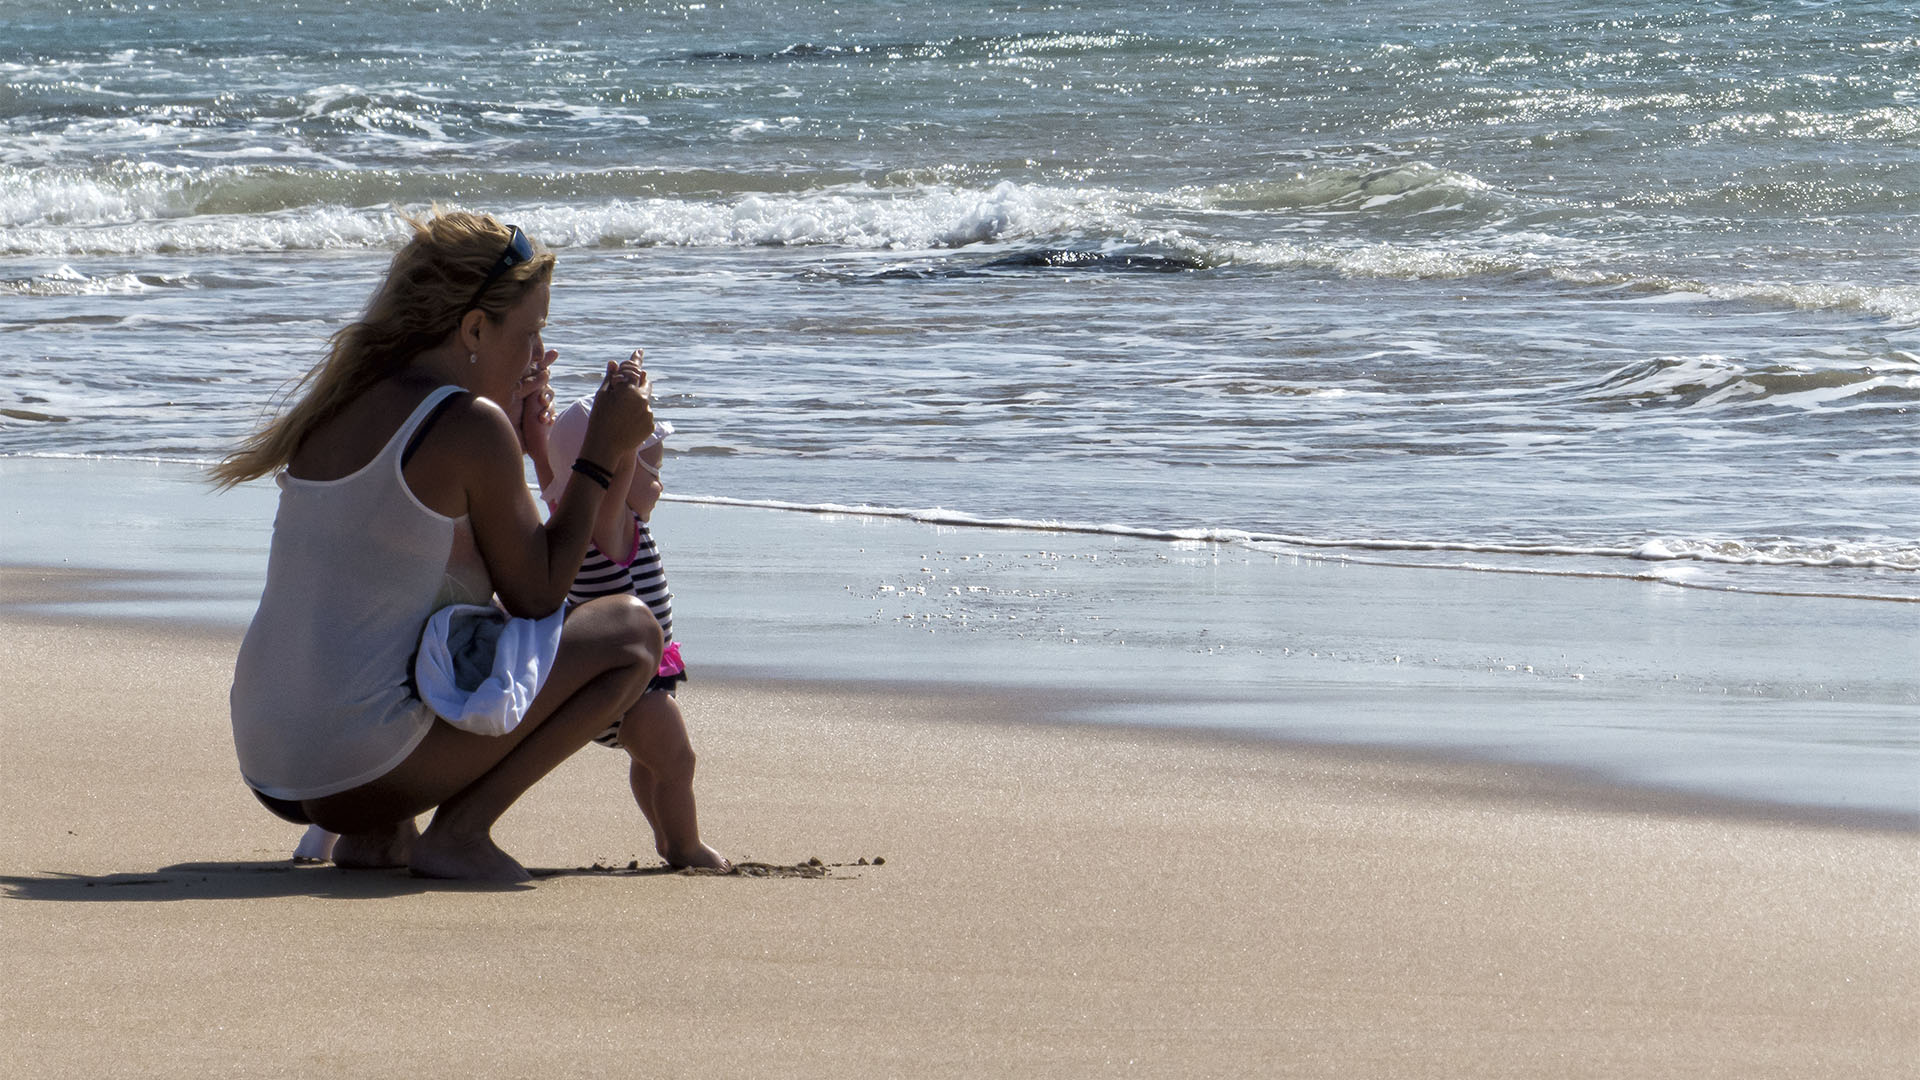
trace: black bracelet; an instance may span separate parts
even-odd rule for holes
[[[603,467],[584,458],[579,458],[572,464],[572,470],[585,476],[600,486],[603,490],[610,489],[612,474]]]

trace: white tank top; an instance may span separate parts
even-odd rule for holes
[[[239,653],[229,702],[241,773],[249,785],[267,796],[294,801],[328,796],[375,780],[399,764],[425,736],[434,717],[409,689],[409,664],[428,616],[449,603],[487,603],[493,591],[463,518],[448,518],[429,509],[414,496],[401,473],[403,451],[419,424],[458,387],[447,386],[429,393],[372,461],[347,477],[327,481],[299,480],[283,470],[264,593]]]

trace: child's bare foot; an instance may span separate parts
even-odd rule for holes
[[[337,866],[350,869],[388,869],[406,866],[420,834],[411,818],[385,828],[363,833],[340,835],[332,846],[331,861]]]
[[[531,874],[519,863],[493,843],[488,835],[465,839],[441,837],[431,828],[416,842],[408,866],[413,874],[421,877],[517,885],[531,880]]]
[[[675,869],[693,868],[730,870],[732,865],[728,859],[710,847],[704,844],[699,844],[687,852],[662,851],[661,856]]]

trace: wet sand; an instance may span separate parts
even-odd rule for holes
[[[698,677],[859,681],[940,691],[1016,690],[1060,703],[1078,720],[1549,765],[1622,786],[1819,810],[1856,822],[1920,829],[1920,680],[1920,605],[1701,591],[1639,581],[1365,565],[1215,544],[932,525],[850,514],[798,513],[674,501],[654,515],[675,595],[675,628]],[[0,457],[0,574],[53,566],[69,572],[56,591],[35,598],[31,578],[13,577],[14,611],[52,617],[142,619],[169,629],[189,625],[240,632],[259,598],[277,492],[266,482],[215,495],[200,469],[181,463]]]
[[[265,813],[239,785],[225,721],[236,629],[17,612],[4,618],[5,715],[0,721],[0,956],[0,1056],[12,1076],[648,1075],[931,1076],[1712,1077],[1909,1076],[1920,1048],[1920,845],[1914,833],[1595,786],[1537,770],[1047,722],[1068,712],[1057,694],[705,678],[683,697],[702,757],[699,791],[707,838],[762,874],[674,875],[652,860],[616,754],[589,747],[507,815],[497,837],[542,876],[505,892],[289,862],[298,831]],[[6,601],[57,598],[77,586],[71,574],[15,569],[0,575]]]

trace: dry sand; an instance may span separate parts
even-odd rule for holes
[[[1920,1057],[1920,844],[1913,833],[1779,819],[1581,785],[1539,772],[1031,723],[1044,700],[833,687],[694,683],[683,697],[702,755],[700,794],[707,838],[736,858],[788,866],[818,857],[825,876],[685,876],[654,869],[617,755],[590,747],[508,814],[497,837],[532,867],[561,871],[520,890],[491,891],[286,862],[299,831],[267,815],[237,780],[224,703],[237,634],[189,627],[8,617],[0,730],[1,1072],[8,1076],[891,1076],[1740,1077],[1913,1076]],[[12,570],[0,577],[14,600],[68,583]]]

